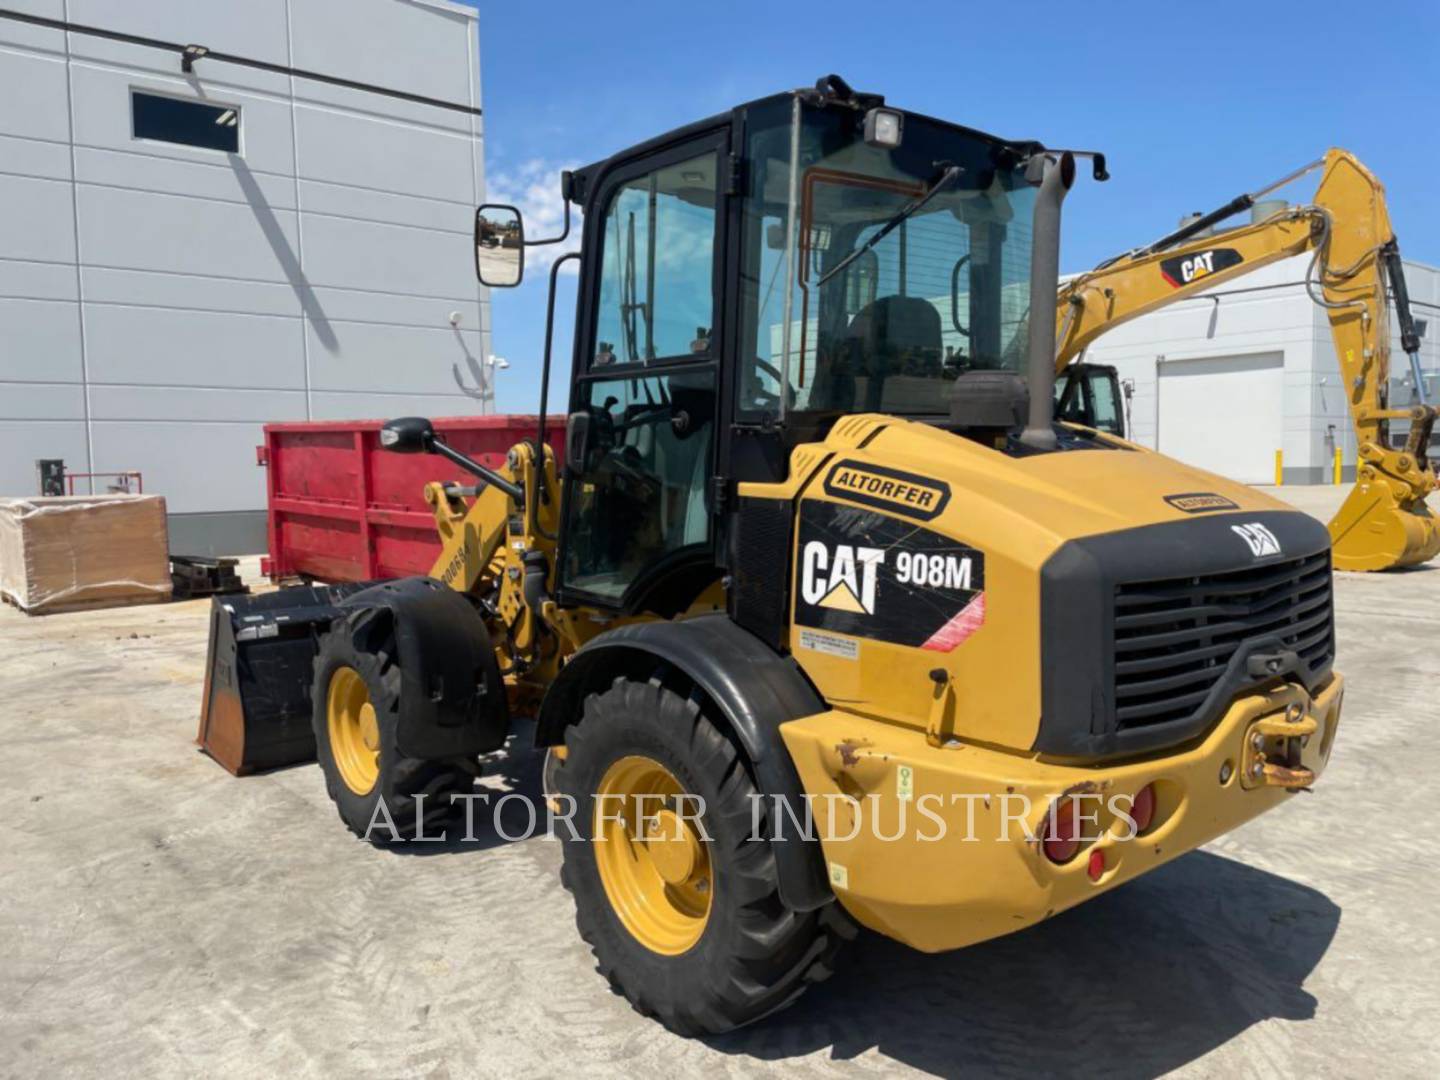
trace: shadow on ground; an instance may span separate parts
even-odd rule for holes
[[[1030,930],[957,952],[927,956],[874,934],[862,934],[847,966],[789,1010],[753,1028],[711,1041],[717,1050],[772,1061],[829,1048],[832,1059],[848,1060],[873,1049],[899,1062],[942,1076],[971,1074],[1157,1076],[1194,1060],[1265,1019],[1306,1020],[1315,1015],[1316,1001],[1302,986],[1335,937],[1341,909],[1315,890],[1215,854],[1196,852],[1110,894]]]
[[[521,841],[546,832],[541,776],[545,754],[534,748],[534,723],[530,720],[516,719],[504,749],[482,758],[483,780],[473,791],[475,797],[469,804],[470,819],[466,821],[464,804],[458,806],[452,821],[445,824],[445,840],[395,844],[386,849],[403,855],[430,856],[482,851]]]
[[[719,1052],[772,1062],[828,1050],[831,1060],[850,1060],[874,1050],[893,1060],[943,1077],[970,1074],[1154,1077],[1192,1062],[1264,1019],[1307,1020],[1315,1014],[1316,1001],[1302,986],[1336,935],[1341,909],[1315,890],[1214,853],[1196,852],[1040,926],[965,950],[930,956],[864,931],[835,976],[776,1017],[708,1043]],[[434,855],[491,849],[524,834],[529,805],[540,805],[541,754],[533,750],[530,726],[522,724],[506,749],[487,760],[485,772],[492,785],[490,807],[475,807],[474,839],[399,846],[407,854]],[[508,791],[521,796],[502,805],[497,829],[494,802]]]

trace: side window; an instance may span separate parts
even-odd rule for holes
[[[706,503],[706,480],[710,474],[715,398],[713,369],[699,367],[653,377],[588,381],[583,402],[591,421],[589,443],[580,478],[568,483],[570,530],[564,574],[566,584],[618,602],[631,582],[665,555],[709,542],[710,515]]]
[[[594,364],[626,363],[692,356],[710,357],[711,332],[714,324],[713,261],[716,227],[717,155],[711,152],[661,169],[628,182],[616,190],[606,211]]]
[[[1094,412],[1094,426],[1100,430],[1123,435],[1123,424],[1121,420],[1119,403],[1116,398],[1116,381],[1112,372],[1095,372],[1090,381]]]

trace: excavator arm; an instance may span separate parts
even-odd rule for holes
[[[1424,402],[1418,357],[1419,339],[1411,316],[1398,249],[1380,182],[1349,152],[1333,148],[1321,160],[1259,192],[1243,195],[1148,246],[1130,251],[1066,282],[1057,297],[1057,368],[1062,370],[1106,330],[1291,256],[1311,254],[1305,282],[1311,298],[1327,312],[1358,447],[1359,463],[1355,488],[1330,523],[1335,567],[1350,570],[1378,570],[1424,562],[1440,553],[1440,533],[1424,499],[1438,484],[1426,452],[1438,409]],[[1255,203],[1259,197],[1317,167],[1324,171],[1313,203],[1284,210],[1261,221],[1201,237],[1196,234]],[[1388,292],[1395,293],[1403,347],[1409,355],[1421,403],[1401,410],[1388,407],[1390,336]],[[1409,433],[1403,449],[1389,446],[1389,421],[1409,420]]]

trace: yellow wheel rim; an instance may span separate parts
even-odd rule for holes
[[[366,795],[374,788],[379,772],[379,733],[376,715],[365,681],[355,669],[346,666],[337,669],[331,679],[327,695],[327,727],[331,754],[342,779],[348,788],[357,795]]]
[[[612,908],[628,931],[644,946],[663,955],[683,954],[700,940],[711,912],[715,883],[709,851],[695,819],[699,805],[665,766],[647,756],[628,756],[615,761],[604,774],[597,791],[594,849],[600,878]]]

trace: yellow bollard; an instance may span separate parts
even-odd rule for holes
[[[1342,455],[1341,449],[1337,446],[1334,451],[1333,460],[1333,484],[1337,486],[1342,483],[1343,470]]]
[[[1275,476],[1274,478],[1275,486],[1283,486],[1283,450],[1278,448],[1275,452]]]

